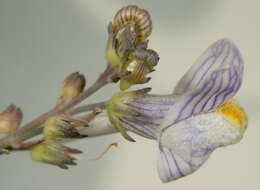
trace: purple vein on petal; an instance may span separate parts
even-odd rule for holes
[[[171,178],[174,178],[174,176],[171,170],[171,169],[168,158],[167,157],[163,149],[161,144],[159,144],[160,155],[164,155],[163,156],[166,161],[169,173]]]
[[[235,93],[236,92],[235,89],[235,85],[237,84],[238,76],[236,69],[235,71],[234,69],[235,73],[232,77],[232,79],[235,77],[233,85],[230,85],[233,87],[230,87],[228,92],[223,96],[222,102],[223,102],[228,98],[226,97],[232,93]]]
[[[194,112],[196,108],[201,102],[210,92],[214,87],[216,82],[216,77],[214,78],[212,78],[211,81],[212,84],[208,89],[201,97],[193,107],[191,113],[191,115],[195,113]]]
[[[145,130],[143,130],[139,129],[135,124],[129,123],[131,122],[124,120],[126,119],[119,118],[119,121],[123,123],[127,126],[129,126],[129,130],[131,129],[135,130],[140,134],[144,136],[148,137],[152,139],[155,139],[155,135],[153,131],[152,132],[149,128],[145,128],[143,127],[141,128]]]
[[[215,94],[219,92],[222,87],[223,83],[223,76],[222,78],[221,76],[220,81],[218,88],[217,88],[215,92],[214,90],[214,93],[210,96],[209,97],[204,103],[200,110],[201,113],[202,111],[203,113],[204,109],[208,103]]]
[[[173,157],[173,160],[180,175],[183,177],[184,175],[181,170],[179,164],[178,164],[176,159],[172,151],[170,150],[168,151],[170,152],[172,159]]]
[[[130,107],[140,111],[143,112],[158,112],[167,111],[170,109],[168,108],[162,108],[154,107],[154,109],[142,107],[129,103],[125,103],[126,105]]]
[[[211,58],[214,58],[214,61],[212,65],[210,66],[212,66],[219,57],[221,54],[221,53],[225,47],[226,43],[225,40],[220,41],[222,42],[215,42],[220,44],[216,44],[216,46],[221,46],[221,49],[218,55],[216,56],[214,53],[213,55],[206,58],[198,68],[197,68],[192,77],[189,81],[184,88],[184,92],[186,92],[189,87],[194,80],[198,73],[208,62]],[[197,86],[199,83],[196,85]]]
[[[192,103],[193,99],[199,95],[201,93],[200,91],[203,91],[208,85],[210,82],[211,81],[207,81],[207,83],[206,81],[200,90],[199,92],[197,92],[193,93],[183,106],[181,108],[176,119],[173,121],[176,122],[182,118],[182,114],[183,112],[186,108],[187,107]]]
[[[155,123],[152,119],[150,120],[142,120],[138,118],[140,117],[134,118],[129,118],[125,117],[127,118],[123,118],[128,121],[139,125],[140,126],[149,126],[149,128],[155,129],[161,124],[159,123]]]
[[[169,106],[169,107],[173,105],[175,103],[175,99],[171,96],[165,95],[167,96],[163,95],[147,95],[147,96],[135,98],[132,101],[133,103],[150,106]]]

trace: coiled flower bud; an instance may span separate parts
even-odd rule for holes
[[[128,25],[130,26],[130,30],[133,34],[135,37],[135,44],[138,44],[143,42],[148,38],[152,31],[152,22],[150,14],[147,11],[136,6],[130,6],[132,5],[121,8],[114,17],[112,28],[113,26],[113,33],[115,33],[119,36],[123,29]]]
[[[71,99],[76,97],[84,90],[86,82],[84,75],[79,73],[80,72],[75,72],[66,77],[63,83],[61,88],[62,94],[63,97],[67,99]]]
[[[0,134],[5,133],[5,134],[9,134],[16,130],[19,126],[22,120],[23,116],[21,109],[16,107],[16,106],[12,104],[6,108],[0,115]]]
[[[109,36],[106,52],[106,58],[110,66],[111,66],[115,69],[118,69],[119,75],[120,78],[124,78],[125,82],[121,85],[124,90],[128,88],[133,84],[144,83],[145,79],[145,75],[150,71],[143,63],[137,64],[135,62],[144,62],[144,60],[138,60],[132,53],[136,51],[139,46],[143,46],[145,43],[147,49],[148,38],[152,31],[152,21],[150,15],[147,11],[140,8],[136,6],[126,6],[119,10],[115,16],[113,22],[109,24],[108,30]],[[131,68],[133,68],[133,65],[136,65],[136,71],[132,72],[134,73],[128,82],[129,75],[129,71],[128,67],[131,63]]]

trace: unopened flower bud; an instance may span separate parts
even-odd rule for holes
[[[79,73],[80,72],[75,72],[71,74],[63,81],[62,88],[61,87],[63,97],[65,97],[67,99],[71,99],[76,97],[84,90],[86,82],[84,75]]]
[[[84,121],[80,120],[75,120],[77,119],[70,118],[64,115],[58,115],[60,116],[55,116],[51,117],[46,120],[45,125],[43,132],[45,139],[58,140],[66,140],[74,138],[82,138],[88,136],[86,135],[81,135],[76,128],[76,127],[81,126],[86,126],[88,123]]]
[[[16,107],[16,106],[12,104],[6,108],[0,115],[0,134],[5,133],[5,134],[9,134],[16,130],[19,126],[22,120],[23,116],[21,109]]]
[[[51,140],[47,140],[45,141],[32,147],[30,150],[32,160],[36,161],[37,162],[41,162],[49,164],[56,165],[63,169],[68,169],[68,165],[75,165],[77,164],[73,161],[77,159],[78,158],[71,155],[77,153],[83,153],[77,149],[73,149]]]
[[[106,56],[108,62],[112,67],[116,68],[120,68],[128,61],[128,57],[129,53],[135,50],[136,46],[143,42],[147,40],[150,35],[152,31],[152,22],[150,14],[147,11],[136,6],[131,5],[121,8],[116,14],[113,20],[108,27],[109,38],[107,43]]]

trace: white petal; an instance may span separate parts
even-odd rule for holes
[[[160,140],[159,141],[159,148],[160,152],[158,162],[158,170],[160,178],[164,182],[172,181],[190,174],[195,171],[205,162],[212,152],[214,150],[219,147],[226,146],[237,142],[241,139],[243,135],[238,127],[230,123],[222,116],[217,113],[213,112],[211,113],[203,114],[192,117],[188,119],[175,124],[175,125],[168,128],[163,132]]]

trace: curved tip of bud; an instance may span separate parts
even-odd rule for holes
[[[77,97],[84,89],[86,84],[86,80],[84,75],[79,73],[80,72],[75,72],[67,76],[63,82],[61,89],[62,93],[62,96],[66,98],[67,99],[71,99]]]
[[[120,9],[116,14],[113,21],[113,30],[114,32],[118,32],[123,28],[128,25],[132,28],[131,29],[135,34],[137,43],[145,41],[148,38],[152,31],[152,20],[150,15],[148,11],[140,8],[137,6],[133,5],[129,5]]]
[[[19,126],[22,121],[23,117],[23,114],[20,108],[16,107],[14,104],[10,104],[0,115],[0,134],[2,133],[9,134],[16,130]]]

